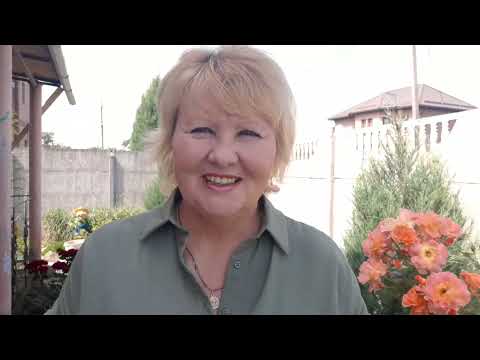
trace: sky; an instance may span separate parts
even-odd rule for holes
[[[186,46],[162,45],[149,46],[105,45],[64,45],[62,48],[70,81],[77,105],[69,105],[66,95],[62,94],[43,116],[42,131],[54,133],[54,142],[79,149],[101,146],[100,108],[103,103],[104,147],[122,149],[122,142],[130,138],[137,109],[153,78],[159,74],[161,78],[171,69],[184,51],[197,45]],[[284,45],[260,46],[252,45],[267,52],[282,68],[293,91],[297,105],[297,142],[315,140],[319,133],[331,127],[327,118],[387,91],[412,85],[412,46],[406,45],[339,45]],[[426,84],[443,92],[480,107],[480,45],[463,46],[417,45],[417,84]],[[44,102],[56,88],[48,86],[43,86],[43,96]]]

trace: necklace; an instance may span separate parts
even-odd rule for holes
[[[209,299],[210,304],[213,310],[217,310],[219,307],[220,301],[219,297],[215,295],[215,292],[225,289],[223,287],[216,289],[211,289],[206,283],[203,279],[199,272],[197,264],[193,255],[188,248],[189,247],[185,247],[185,249],[188,253],[192,259],[194,266],[195,271],[203,285],[210,292]]]
[[[209,297],[209,301],[211,306],[213,310],[217,310],[219,307],[220,301],[219,297],[215,295],[215,292],[225,289],[223,287],[216,289],[211,289],[206,283],[203,279],[200,273],[195,259],[188,247],[185,247],[185,249],[192,259],[192,261],[194,265],[194,269],[200,280],[205,288],[208,289],[209,293],[210,293]],[[183,226],[181,219],[179,208],[179,205],[177,208],[177,218],[180,225]]]

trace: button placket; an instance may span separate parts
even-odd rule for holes
[[[231,310],[227,307],[223,307],[222,309],[221,307],[221,314],[224,315],[230,315],[232,314]]]

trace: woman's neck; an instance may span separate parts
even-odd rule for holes
[[[194,249],[200,252],[204,251],[214,253],[226,251],[233,251],[242,242],[256,235],[260,229],[261,223],[261,213],[258,208],[244,211],[243,213],[228,217],[210,217],[199,213],[182,201],[179,205],[179,221],[189,232],[189,245],[190,250]]]

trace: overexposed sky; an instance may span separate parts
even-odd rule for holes
[[[53,132],[55,142],[75,148],[85,148],[101,146],[100,118],[100,104],[103,103],[104,141],[105,148],[114,147],[120,149],[122,142],[130,137],[137,109],[141,101],[141,97],[156,75],[163,77],[176,62],[183,51],[196,46],[176,46],[170,45],[138,46],[64,45],[62,47],[71,84],[77,104],[70,106],[64,93],[43,116],[43,131]],[[316,135],[328,126],[328,117],[386,91],[412,85],[412,46],[396,45],[342,46],[324,45],[294,45],[290,46],[278,45],[266,46],[257,46],[269,53],[283,68],[297,101],[297,142],[314,140]],[[448,94],[480,107],[480,45],[463,46],[417,45],[417,79],[419,84],[424,83]],[[55,89],[49,86],[43,86],[43,102]]]

